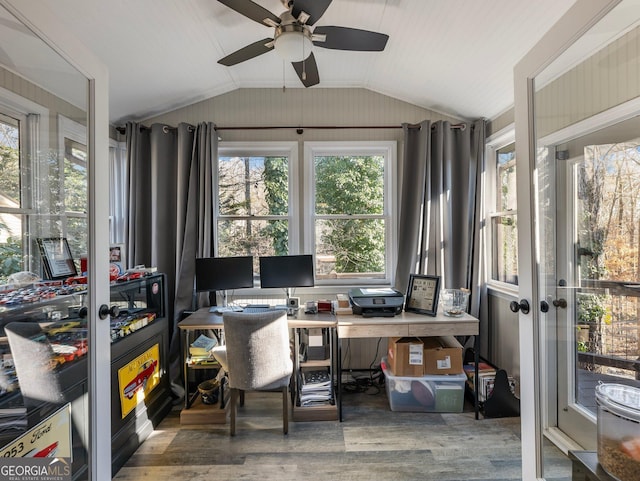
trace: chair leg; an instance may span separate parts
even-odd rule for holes
[[[283,403],[283,432],[285,435],[288,434],[288,390],[287,386],[282,387]]]
[[[245,398],[245,391],[243,390],[239,390],[240,398],[239,406],[242,407],[244,406]]]
[[[230,388],[230,411],[231,409],[230,418],[230,435],[235,437],[236,431],[236,420],[237,414],[238,400],[239,390],[235,388]]]

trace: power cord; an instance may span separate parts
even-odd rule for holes
[[[380,393],[385,382],[385,378],[383,372],[379,363],[377,363],[378,355],[382,338],[378,338],[374,358],[369,366],[369,370],[350,370],[349,372],[353,380],[346,382],[342,382],[342,389],[344,393],[366,393],[372,395],[376,395]],[[360,372],[365,373],[361,375],[355,375]],[[350,343],[346,351],[349,352]]]

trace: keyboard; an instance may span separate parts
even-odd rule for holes
[[[242,312],[244,308],[237,306],[226,306],[228,307],[220,306],[211,306],[208,312],[220,314],[227,312]]]
[[[266,304],[252,304],[245,306],[242,310],[242,312],[249,313],[258,313],[268,311],[272,309],[270,305]]]

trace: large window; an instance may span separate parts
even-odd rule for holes
[[[298,212],[295,200],[297,193],[294,181],[297,170],[297,143],[280,143],[246,144],[228,143],[220,145],[217,169],[216,221],[217,225],[217,255],[222,256],[253,255],[256,259],[260,256],[298,254],[299,246],[293,220]]]
[[[491,150],[493,157],[493,208],[489,215],[491,256],[490,257],[490,275],[492,280],[514,285],[518,285],[517,220],[516,177],[516,166],[515,143],[510,144]]]
[[[305,143],[305,161],[299,166],[297,157],[298,143],[275,143],[220,143],[217,167],[216,197],[217,253],[221,256],[248,255],[258,256],[310,253],[315,257],[316,284],[391,284],[394,220],[391,214],[394,210],[395,142]],[[303,190],[297,189],[299,176],[305,179]]]
[[[2,100],[0,106],[0,284],[5,283],[10,275],[24,270],[42,274],[36,239],[42,237],[67,237],[72,253],[77,263],[82,255],[86,255],[87,191],[86,136],[85,127],[62,116],[57,118],[57,149],[49,149],[49,111],[43,107],[2,89]]]
[[[49,113],[47,109],[8,90],[0,88],[0,271],[0,284],[6,283],[8,277],[14,273],[27,270],[40,273],[40,259],[30,233],[40,223],[47,222],[35,214],[38,204],[37,196],[39,192],[48,190],[35,183],[37,178],[46,175],[46,167],[41,169],[38,161],[41,152],[48,152]]]
[[[24,184],[21,180],[20,125],[22,119],[0,114],[0,283],[4,282],[10,274],[23,270],[23,233],[24,229],[23,202],[23,197],[22,193]]]
[[[305,144],[305,165],[307,214],[305,234],[307,250],[316,256],[316,275],[318,283],[347,284],[380,283],[391,284],[391,267],[393,263],[393,233],[395,229],[392,213],[395,208],[393,183],[395,164],[395,142],[354,143],[350,142],[317,142]]]

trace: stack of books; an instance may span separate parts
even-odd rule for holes
[[[478,401],[483,402],[487,401],[493,393],[497,369],[486,362],[480,362],[478,365]],[[474,390],[475,384],[475,367],[474,363],[464,364],[464,370],[467,376],[469,387]],[[512,377],[508,377],[509,385],[511,392],[515,393],[515,379]]]
[[[202,334],[189,346],[190,362],[192,364],[214,364],[216,361],[212,353],[213,348],[216,346],[217,342],[216,338],[211,338],[203,334]]]
[[[332,382],[330,374],[327,370],[315,370],[311,371],[307,370],[299,373],[300,377],[299,402],[301,406],[328,405],[333,403],[332,388]]]

